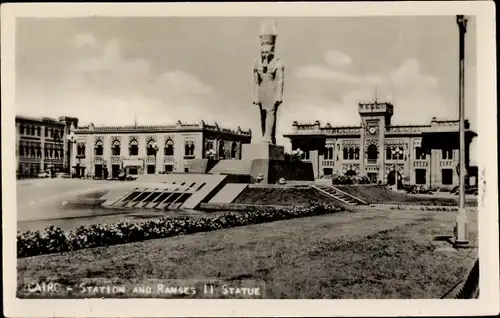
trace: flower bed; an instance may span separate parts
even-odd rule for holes
[[[141,241],[216,230],[288,219],[333,213],[343,211],[342,207],[327,205],[312,205],[307,207],[275,208],[258,208],[236,213],[229,213],[212,218],[177,217],[173,218],[161,218],[157,220],[140,223],[121,222],[109,225],[96,225],[79,227],[74,231],[66,232],[53,226],[48,227],[43,234],[39,231],[29,231],[17,234],[17,257],[26,257],[53,253],[57,253],[89,248],[108,246]]]

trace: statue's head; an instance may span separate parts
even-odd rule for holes
[[[264,58],[274,55],[276,39],[277,35],[276,24],[274,23],[267,23],[262,25],[260,33],[260,38],[261,50],[260,48],[261,56]]]

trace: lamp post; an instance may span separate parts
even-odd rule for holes
[[[456,20],[459,30],[459,136],[460,140],[459,161],[459,206],[456,218],[455,239],[455,246],[468,246],[468,222],[465,207],[465,144],[464,97],[464,72],[465,44],[465,36],[467,23],[467,19],[462,15],[457,15]]]
[[[398,171],[399,157],[402,153],[403,155],[403,150],[399,148],[399,146],[394,149],[392,149],[392,156],[396,158],[396,162],[394,165],[395,185],[395,189],[398,190],[398,183],[400,176]]]
[[[68,153],[69,155],[69,170],[70,178],[72,179],[73,174],[72,173],[72,162],[73,150],[72,152],[73,145],[76,141],[74,132],[71,130],[70,134],[68,134],[67,139],[68,137],[69,149]]]

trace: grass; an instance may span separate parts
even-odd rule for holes
[[[429,197],[422,197],[404,194],[405,193],[399,193],[386,188],[385,186],[373,185],[334,185],[339,189],[363,200],[373,204],[404,204],[427,205],[433,205],[456,206],[458,205],[458,196],[455,198]],[[467,206],[477,206],[477,199],[469,199],[465,201]]]
[[[274,205],[285,206],[300,206],[314,204],[336,205],[340,204],[337,200],[331,199],[320,194],[317,190],[310,188],[280,188],[276,187],[270,188],[252,188],[248,187],[231,203],[240,204]]]
[[[25,278],[35,279],[54,278],[61,282],[76,283],[85,278],[107,278],[117,280],[139,279],[193,279],[216,278],[227,280],[249,279],[265,281],[265,298],[440,298],[464,275],[472,264],[476,254],[476,248],[449,253],[437,252],[435,248],[447,243],[433,240],[436,237],[452,233],[454,212],[398,211],[372,209],[353,213],[345,212],[332,215],[282,221],[166,239],[154,240],[112,247],[91,249],[57,255],[49,255],[27,258],[18,260],[18,297],[25,297],[22,284]],[[470,241],[477,247],[477,213],[470,212]]]

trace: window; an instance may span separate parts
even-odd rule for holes
[[[309,160],[310,158],[310,154],[309,150],[304,150],[301,156],[301,159],[304,160]]]
[[[173,172],[173,165],[165,165],[165,172],[168,173]]]
[[[120,156],[121,152],[121,144],[119,140],[114,140],[112,144],[112,149],[111,147],[112,152],[112,156]]]
[[[416,184],[421,185],[426,184],[426,170],[424,169],[415,169],[415,182]]]
[[[237,149],[237,144],[234,140],[231,145],[231,157],[232,159],[236,159]]]
[[[376,145],[372,144],[368,146],[367,151],[367,155],[368,163],[376,163],[378,158],[378,149]]]
[[[21,143],[19,146],[19,156],[24,156],[25,151],[24,150],[24,144]]]
[[[77,156],[81,157],[85,157],[85,144],[81,143],[77,145]]]
[[[224,141],[220,141],[219,146],[219,153],[218,155],[219,159],[225,159],[225,146]]]
[[[404,160],[404,150],[403,146],[390,146],[385,150],[387,151],[386,156],[387,160]]]
[[[174,145],[172,140],[170,139],[168,139],[165,146],[164,151],[164,155],[167,156],[173,156],[174,154]]]
[[[343,159],[346,160],[347,160],[349,156],[348,151],[348,150],[349,149],[345,148],[343,150]]]
[[[132,175],[136,175],[138,174],[138,170],[137,167],[130,167],[129,170],[129,174]]]
[[[426,158],[426,154],[425,149],[424,149],[421,147],[416,147],[415,150],[415,158],[418,160],[425,160]]]
[[[326,147],[324,151],[324,159],[327,160],[333,160],[333,147]]]
[[[42,128],[38,127],[36,129],[36,135],[39,136],[41,135],[41,129]]]
[[[131,138],[129,145],[129,155],[132,156],[137,156],[139,152],[138,142],[137,138],[133,137],[134,138]]]
[[[94,151],[96,156],[102,156],[103,154],[103,144],[102,140],[98,140],[97,142],[96,140]]]
[[[449,185],[453,184],[453,170],[451,169],[442,169],[442,184],[445,185]]]
[[[333,168],[323,168],[323,175],[328,176],[333,174]]]
[[[20,134],[24,134],[25,132],[25,127],[22,123],[20,126]]]
[[[195,147],[194,144],[195,143],[189,142],[185,144],[185,156],[194,156],[194,151]]]
[[[35,128],[36,127],[32,126],[30,128],[31,131],[30,132],[33,137],[35,134]]]
[[[46,126],[44,130],[45,137],[48,137],[48,129]]]
[[[445,160],[449,160],[453,159],[453,150],[451,149],[442,149],[442,159]]]
[[[359,160],[360,152],[359,148],[355,148],[351,147],[349,148],[344,148],[343,151],[343,159],[346,160]]]
[[[147,156],[155,156],[156,154],[155,148],[154,147],[154,143],[152,142],[150,143],[149,143],[146,150]]]

